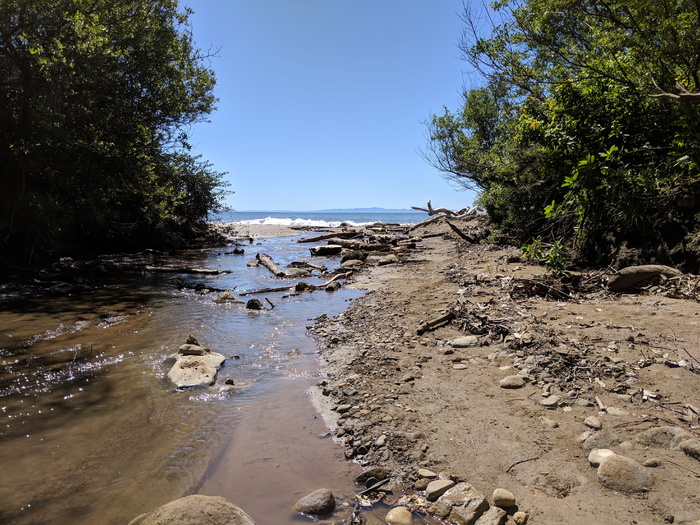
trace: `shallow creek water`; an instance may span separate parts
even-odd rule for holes
[[[264,268],[246,268],[246,262],[258,252],[269,254],[282,267],[294,260],[308,259],[308,245],[295,243],[293,238],[277,238],[247,247],[245,256],[227,254],[225,249],[191,253],[178,259],[154,259],[152,263],[230,269],[232,273],[213,277],[147,273],[116,278],[96,292],[28,301],[0,306],[0,523],[127,523],[133,518],[175,498],[192,493],[224,496],[243,508],[258,524],[310,522],[290,511],[294,500],[323,486],[346,498],[354,493],[353,479],[361,469],[343,458],[343,449],[326,436],[326,428],[311,406],[305,390],[320,378],[314,343],[306,334],[306,328],[317,315],[341,313],[360,292],[344,289],[332,294],[321,291],[282,299],[283,293],[266,294],[276,308],[252,312],[239,305],[213,303],[214,294],[195,294],[189,286],[178,290],[172,279],[241,291],[280,285]],[[232,377],[238,390],[226,393],[217,388],[177,391],[167,382],[165,360],[190,335],[228,358],[217,377],[217,385]],[[313,262],[333,268],[340,261],[315,257]]]

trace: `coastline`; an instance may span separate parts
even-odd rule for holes
[[[528,292],[516,294],[518,283],[545,282],[545,268],[524,264],[517,248],[465,243],[449,229],[443,219],[413,230],[419,249],[401,256],[399,264],[372,267],[354,277],[352,285],[368,292],[337,317],[318,321],[310,330],[319,345],[319,356],[327,378],[310,390],[311,400],[338,441],[345,446],[346,456],[366,468],[381,467],[390,472],[388,503],[396,504],[404,491],[415,492],[413,509],[451,520],[450,510],[422,499],[427,482],[418,472],[425,468],[455,482],[467,483],[491,503],[494,489],[505,488],[514,495],[517,505],[508,509],[507,524],[523,523],[515,511],[528,513],[531,524],[627,523],[632,515],[639,525],[665,522],[692,523],[700,518],[694,487],[700,466],[690,444],[699,443],[698,414],[683,405],[698,392],[700,377],[692,363],[700,357],[697,334],[700,306],[696,301],[668,298],[663,289],[644,294],[609,294],[600,276],[588,289],[572,290],[558,300]],[[587,458],[592,448],[606,448],[639,464],[655,480],[652,489],[628,493],[603,486]],[[669,427],[687,439],[688,451],[673,450],[659,437]],[[458,311],[456,319],[417,335],[417,326],[448,311]],[[656,396],[682,409],[675,413],[653,400]],[[480,228],[477,222],[455,222],[466,231]],[[502,381],[516,376],[512,387]],[[451,343],[462,336],[464,345]]]

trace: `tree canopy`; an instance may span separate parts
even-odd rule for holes
[[[0,233],[5,255],[28,254],[35,246],[59,250],[76,245],[116,249],[152,242],[168,228],[168,223],[199,220],[218,206],[225,191],[222,176],[205,161],[190,154],[187,136],[189,126],[204,119],[214,109],[214,74],[205,64],[207,55],[195,47],[188,24],[189,11],[179,11],[177,0],[4,0],[0,5]]]
[[[479,191],[479,200],[502,231],[522,242],[538,239],[566,242],[581,258],[608,263],[616,255],[610,246],[626,243],[644,248],[647,259],[688,265],[697,269],[700,253],[700,9],[698,0],[501,0],[482,13],[467,10],[464,15],[465,29],[460,47],[464,58],[478,74],[478,86],[465,91],[462,108],[431,117],[426,158],[449,178]]]

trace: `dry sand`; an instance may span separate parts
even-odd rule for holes
[[[673,298],[666,287],[652,288],[643,293],[614,294],[607,291],[599,274],[583,276],[584,286],[570,289],[558,300],[540,295],[532,284],[545,276],[544,268],[523,263],[519,249],[467,243],[452,234],[443,221],[412,231],[419,240],[418,250],[400,253],[400,263],[359,272],[352,285],[368,291],[342,315],[318,322],[313,329],[328,378],[313,394],[325,419],[354,460],[367,467],[380,465],[389,469],[396,484],[385,500],[391,505],[418,480],[418,468],[450,473],[454,479],[468,482],[489,499],[498,486],[514,493],[518,509],[529,513],[529,523],[541,525],[637,524],[690,523],[700,519],[700,461],[680,450],[643,440],[648,430],[670,425],[698,440],[698,409],[700,402],[700,304],[695,298]],[[628,495],[602,486],[579,438],[586,431],[598,436],[613,434],[608,447],[618,454],[655,466],[646,468],[655,481],[652,490]],[[457,312],[456,319],[418,336],[417,326],[448,311]],[[500,379],[517,374],[527,379],[521,389],[500,388]],[[478,337],[476,346],[454,349],[448,342],[466,334]],[[583,423],[590,416],[598,417],[603,430],[594,432]],[[560,400],[548,409],[540,402],[555,393]],[[474,224],[458,223],[467,232]]]

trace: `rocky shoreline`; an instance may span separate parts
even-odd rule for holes
[[[520,249],[467,242],[458,232],[477,239],[484,229],[478,218],[459,221],[441,219],[412,229],[418,250],[400,253],[398,263],[374,268],[355,277],[354,285],[368,291],[340,316],[320,319],[309,329],[318,342],[327,376],[312,393],[313,400],[349,457],[369,470],[381,468],[389,480],[372,493],[390,506],[458,524],[482,524],[698,523],[700,516],[697,488],[700,480],[700,444],[698,427],[700,372],[700,308],[697,276],[656,276],[624,294],[610,292],[604,272],[553,280],[542,267],[523,264]],[[381,480],[370,475],[368,486]]]

